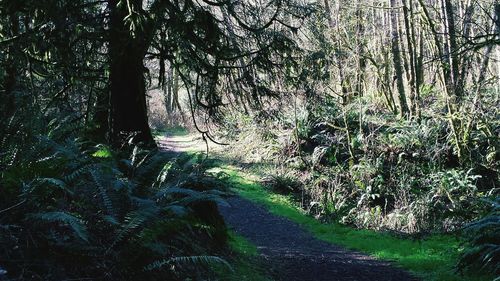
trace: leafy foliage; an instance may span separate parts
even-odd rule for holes
[[[470,245],[466,250],[462,256],[458,267],[462,269],[473,268],[478,268],[481,270],[493,273],[497,276],[500,274],[500,239],[498,234],[500,233],[500,198],[497,197],[495,201],[487,201],[492,207],[491,212],[487,215],[479,220],[472,223],[466,226],[465,229]]]
[[[222,202],[221,184],[204,174],[203,164],[188,157],[134,148],[131,159],[122,159],[115,152],[103,158],[98,152],[103,148],[78,139],[68,139],[62,144],[47,138],[41,138],[32,149],[33,154],[27,153],[19,162],[7,164],[7,169],[2,172],[1,186],[6,192],[0,203],[0,236],[2,255],[0,262],[12,277],[31,274],[33,280],[80,278],[115,280],[136,280],[181,279],[189,276],[210,275],[209,262],[225,263],[223,259],[211,255],[221,250],[225,242],[225,225],[218,214],[215,202]],[[175,163],[178,172],[167,174],[159,172],[170,163]],[[160,182],[152,174],[162,174]],[[9,206],[10,202],[20,202]]]

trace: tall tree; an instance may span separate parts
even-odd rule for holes
[[[232,70],[238,69],[237,75],[242,79],[237,82],[246,85],[254,100],[259,101],[262,96],[276,94],[262,79],[248,79],[263,73],[272,72],[279,75],[274,69],[289,60],[291,56],[282,56],[277,54],[291,52],[295,44],[289,37],[297,27],[293,25],[303,19],[312,10],[304,6],[287,2],[270,0],[265,9],[261,9],[257,3],[197,1],[187,0],[183,2],[157,0],[146,3],[141,0],[108,0],[108,8],[110,12],[109,33],[111,122],[112,142],[118,145],[126,137],[132,136],[133,142],[141,142],[151,145],[155,145],[148,125],[145,94],[146,88],[144,60],[147,53],[152,58],[169,61],[183,82],[186,89],[191,89],[193,102],[213,115],[223,104],[219,90],[220,84],[219,77],[234,74]],[[242,58],[249,58],[245,66],[238,65]],[[230,15],[228,20],[219,19],[219,15]],[[232,29],[228,30],[228,21]]]
[[[418,119],[420,119],[420,89],[421,83],[420,78],[418,75],[419,63],[418,56],[419,58],[418,50],[416,46],[416,41],[413,12],[412,1],[410,0],[409,5],[407,0],[402,0],[403,17],[405,30],[408,59],[409,62],[407,70],[407,80],[409,84],[410,88],[410,99],[411,103],[410,112],[412,115]]]
[[[116,144],[120,144],[124,138],[131,137],[135,143],[142,142],[148,145],[153,145],[154,141],[148,123],[146,99],[146,91],[144,59],[151,40],[151,24],[148,20],[148,16],[143,9],[143,0],[129,0],[125,1],[115,0],[109,0],[110,18],[109,39],[110,73],[111,117],[111,141]]]
[[[450,73],[449,92],[456,96],[458,100],[461,99],[462,93],[461,89],[458,86],[459,73],[458,56],[458,51],[456,28],[455,20],[454,9],[453,5],[450,0],[442,0],[442,9],[444,17],[443,25],[443,29],[445,38],[445,46],[446,50],[445,54],[448,60],[451,69]]]
[[[407,117],[409,113],[409,110],[407,102],[406,97],[403,78],[403,70],[401,58],[400,43],[398,27],[398,13],[396,4],[396,0],[389,0],[390,6],[391,47],[394,70],[394,77],[396,81],[398,96],[399,112],[402,117]]]

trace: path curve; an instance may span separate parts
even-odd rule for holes
[[[267,266],[275,280],[290,281],[379,281],[401,281],[418,280],[405,271],[396,267],[388,262],[377,260],[367,255],[345,249],[317,239],[297,224],[285,218],[271,214],[265,208],[245,199],[238,197],[228,198],[229,206],[220,206],[219,209],[230,228],[256,245],[260,254],[265,261],[263,264]]]
[[[275,280],[280,281],[412,281],[418,280],[407,272],[385,261],[381,261],[367,255],[340,247],[315,238],[311,233],[305,230],[297,224],[285,218],[270,213],[263,207],[240,197],[229,197],[227,206],[220,205],[219,209],[229,227],[256,245],[260,255],[264,260],[263,264]],[[194,135],[187,136],[169,136],[158,140],[160,149],[180,153],[188,150],[203,151],[203,142]]]

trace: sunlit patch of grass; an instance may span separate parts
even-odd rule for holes
[[[269,281],[273,280],[266,276],[258,260],[257,248],[251,243],[243,237],[238,235],[233,232],[229,232],[229,246],[232,252],[233,259],[231,263],[233,270],[232,272],[224,272],[220,280],[229,281]]]
[[[301,225],[312,233],[319,239],[349,248],[364,252],[381,259],[394,261],[398,265],[412,272],[419,277],[425,280],[454,281],[465,280],[492,280],[491,276],[460,275],[456,273],[455,266],[461,250],[461,243],[459,239],[450,235],[434,235],[422,240],[415,240],[398,237],[387,233],[356,229],[334,223],[324,224],[307,215],[287,196],[270,193],[260,185],[249,179],[252,175],[247,175],[231,166],[227,166],[223,169],[229,176],[229,180],[234,192],[247,199],[266,206],[271,213],[288,218]]]
[[[249,256],[257,256],[257,249],[255,245],[254,245],[243,237],[234,233],[235,232],[230,232],[229,235],[229,245],[233,251],[237,252],[237,253]]]
[[[98,158],[110,158],[112,156],[112,152],[111,151],[108,147],[104,146],[100,146],[98,150],[93,153],[92,156]]]

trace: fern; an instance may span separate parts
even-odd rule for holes
[[[171,213],[178,217],[182,217],[186,215],[188,213],[188,209],[186,207],[178,205],[179,204],[173,204],[165,206],[162,210],[164,210],[163,211]]]
[[[68,187],[65,182],[59,179],[53,178],[41,178],[37,180],[40,184],[47,184],[58,188],[63,191],[68,193],[69,194],[73,194],[73,193]]]
[[[199,220],[203,214],[197,214],[192,204],[209,201],[224,203],[222,199],[223,193],[211,189],[219,184],[210,177],[205,177],[198,161],[193,161],[183,171],[178,164],[190,162],[188,157],[174,158],[163,152],[135,149],[131,159],[118,159],[119,154],[112,152],[109,157],[94,157],[95,150],[98,146],[69,137],[62,143],[46,137],[40,137],[38,143],[23,154],[25,165],[16,166],[13,172],[2,178],[2,185],[7,177],[13,191],[7,200],[0,200],[1,209],[6,211],[0,214],[2,225],[14,227],[1,233],[7,232],[13,237],[3,241],[2,249],[9,249],[5,256],[6,260],[28,251],[36,262],[47,260],[51,263],[62,255],[72,255],[78,262],[78,267],[69,260],[64,270],[80,277],[78,270],[101,268],[113,279],[123,279],[122,268],[116,268],[108,264],[127,264],[127,270],[133,274],[149,274],[143,271],[151,260],[158,260],[156,265],[160,267],[163,257],[180,256],[162,261],[176,266],[183,263],[193,265],[190,269],[196,273],[205,272],[206,268],[201,268],[201,264],[224,263],[216,257],[195,255],[206,252],[208,245],[199,243],[215,241],[211,233],[200,231]],[[51,275],[52,268],[42,269],[29,265],[25,270],[39,273],[44,278]],[[4,205],[19,197],[23,200],[17,205]],[[19,268],[18,263],[9,263],[7,268]],[[3,168],[6,155],[2,155],[0,160]],[[173,187],[162,188],[165,184]],[[47,239],[53,243],[46,243]],[[203,225],[208,228],[213,226]]]
[[[163,165],[163,166],[155,181],[154,181],[152,186],[155,187],[155,186],[159,187],[163,185],[171,175],[173,170],[174,170],[175,165],[174,164],[172,161],[170,161]]]
[[[173,187],[169,187],[171,188],[166,188],[162,190],[156,194],[156,198],[161,199],[169,196],[170,195],[184,195],[183,197],[173,202],[173,204],[182,205],[186,205],[197,202],[208,201],[218,203],[224,206],[229,205],[220,195],[222,194],[218,191],[205,191],[201,192],[190,189],[185,188]]]
[[[61,223],[68,225],[76,236],[82,240],[88,243],[88,235],[87,230],[85,226],[81,220],[70,214],[66,212],[58,211],[53,211],[55,212],[36,213],[29,216],[35,219],[38,219],[50,222],[54,222]]]
[[[99,192],[100,196],[109,216],[114,216],[115,214],[113,205],[111,200],[109,197],[106,189],[101,182],[96,170],[91,170],[90,174]]]
[[[78,178],[82,176],[86,173],[90,171],[93,166],[96,166],[93,164],[89,164],[87,165],[83,165],[77,168],[68,174],[63,177],[64,180],[68,182],[73,182]]]
[[[154,151],[145,155],[142,160],[138,161],[134,166],[135,170],[135,177],[144,183],[149,185],[150,181],[154,186],[154,179],[158,178],[158,174],[161,174],[162,169],[165,167],[165,163],[170,160],[166,153],[162,152]]]
[[[459,267],[468,268],[478,267],[483,270],[496,274],[500,274],[500,197],[497,197],[495,201],[486,201],[492,206],[492,210],[488,215],[481,219],[466,226],[465,229],[467,235],[468,235],[470,247],[464,251],[464,252],[459,263]]]
[[[108,252],[119,243],[129,235],[135,230],[138,229],[149,220],[153,218],[156,218],[160,211],[157,207],[153,205],[151,207],[130,212],[126,217],[125,223],[123,225],[121,229],[107,251]]]
[[[225,266],[233,272],[233,267],[225,260],[219,257],[215,256],[209,256],[203,255],[205,256],[187,256],[175,257],[167,259],[158,260],[144,267],[144,270],[147,271],[157,270],[162,268],[166,266],[179,265],[177,266],[194,265],[208,265],[219,264]]]
[[[176,204],[183,205],[187,205],[199,202],[207,202],[207,201],[216,203],[223,206],[229,206],[227,202],[219,196],[217,195],[204,192],[200,192],[196,195],[182,198],[182,199],[175,201]]]
[[[178,194],[179,195],[191,196],[195,196],[200,192],[195,191],[195,190],[177,187],[168,187],[166,188],[165,188],[156,193],[155,198],[160,199],[162,199],[170,195]]]

